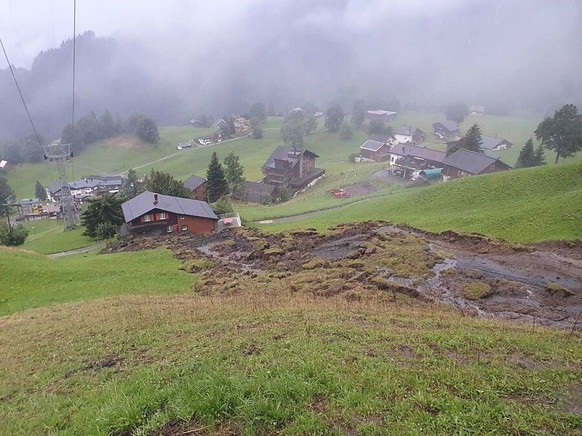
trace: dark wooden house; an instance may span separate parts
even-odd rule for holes
[[[203,201],[207,200],[207,179],[193,175],[186,179],[183,184],[190,192],[190,198]]]
[[[459,149],[443,160],[444,166],[443,175],[447,178],[458,178],[473,175],[490,173],[512,169],[511,166],[503,162],[497,157],[487,155],[464,149]]]
[[[219,219],[209,204],[203,201],[169,196],[146,191],[122,204],[122,209],[126,225],[122,228],[122,233],[139,233],[158,234],[187,232],[197,234],[208,233],[213,231]]]
[[[318,155],[310,151],[279,146],[274,151],[262,167],[265,175],[263,183],[296,189],[302,189],[318,178],[325,174],[325,170],[320,168],[316,168],[315,162]]]
[[[389,159],[390,155],[390,151],[391,145],[386,141],[382,141],[371,139],[367,139],[360,147],[360,154],[362,158],[378,162],[384,161]]]
[[[460,131],[457,123],[453,121],[448,120],[440,122],[434,123],[433,124],[434,135],[442,139],[445,138],[458,136]]]

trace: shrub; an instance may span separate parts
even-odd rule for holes
[[[114,224],[107,222],[102,223],[98,224],[95,233],[95,240],[102,240],[109,239],[117,235],[119,228]]]
[[[22,245],[25,241],[28,235],[28,231],[21,223],[16,226],[9,227],[5,224],[0,224],[0,245],[13,246],[17,246]]]
[[[221,197],[214,205],[213,207],[215,211],[215,213],[219,215],[222,214],[232,213],[233,211],[232,203],[225,197]]]

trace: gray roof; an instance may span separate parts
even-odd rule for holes
[[[123,203],[122,208],[126,224],[127,223],[153,210],[158,210],[177,214],[219,220],[211,207],[207,202],[170,196],[159,194],[155,194],[149,191],[145,191],[137,196]],[[158,195],[158,202],[154,205],[154,195]]]
[[[437,162],[443,162],[447,154],[443,151],[437,150],[419,146],[413,145],[407,143],[405,144],[400,143],[395,145],[390,149],[390,153],[402,156],[408,156],[420,158]]]
[[[370,139],[369,139],[365,141],[365,143],[360,146],[360,149],[364,149],[372,151],[378,151],[381,147],[385,145],[385,143],[383,142]]]
[[[499,158],[488,156],[484,154],[460,148],[449,156],[445,158],[443,162],[447,165],[472,174],[479,174],[489,166],[500,159]],[[509,165],[505,164],[508,167],[509,169]]]
[[[513,145],[508,141],[502,138],[498,138],[485,136],[482,136],[482,143],[481,148],[484,149],[488,150],[492,150],[502,144],[506,144],[509,146]]]
[[[275,160],[286,160],[289,164],[290,167],[294,167],[299,160],[302,155],[306,153],[310,153],[316,157],[320,157],[318,155],[308,150],[295,149],[288,147],[278,146],[267,160],[263,166],[263,168],[275,168]]]
[[[433,129],[436,125],[440,124],[443,127],[450,132],[454,132],[459,130],[458,124],[453,121],[448,120],[439,122],[433,124]]]
[[[199,187],[206,182],[206,179],[195,175],[190,176],[190,177],[183,181],[183,185],[188,189],[191,191],[193,191]]]
[[[385,134],[371,134],[369,137],[370,140],[379,141],[384,143],[388,143],[390,140],[391,139],[391,135]]]

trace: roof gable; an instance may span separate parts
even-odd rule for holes
[[[401,156],[408,156],[420,158],[427,160],[431,160],[437,162],[443,162],[446,156],[446,152],[442,151],[424,147],[413,145],[406,143],[404,144],[400,143],[395,145],[390,149],[390,153]]]
[[[182,215],[218,220],[218,218],[209,204],[203,201],[182,198],[152,193],[154,192],[146,191],[123,203],[122,206],[125,222],[129,222],[155,209]],[[154,195],[157,195],[157,203],[154,204]]]
[[[320,157],[317,154],[308,150],[295,149],[288,147],[278,146],[267,160],[263,166],[263,168],[275,168],[275,160],[287,161],[290,167],[294,167],[303,155],[310,156],[314,158]]]
[[[188,189],[191,191],[193,191],[205,183],[206,183],[206,179],[195,175],[193,175],[183,181],[183,185]]]

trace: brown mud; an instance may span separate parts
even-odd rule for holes
[[[182,270],[200,274],[201,279],[194,284],[193,290],[202,294],[250,292],[308,292],[322,297],[339,295],[351,301],[367,298],[399,304],[447,304],[471,316],[496,317],[535,324],[582,329],[582,242],[549,242],[532,245],[520,245],[476,234],[464,235],[449,231],[437,234],[381,222],[341,224],[321,234],[311,229],[273,234],[266,234],[251,228],[230,229],[204,236],[132,237],[110,245],[102,252],[134,251],[162,247],[170,249],[183,263]],[[476,296],[469,291],[475,288],[488,290],[482,295]]]

